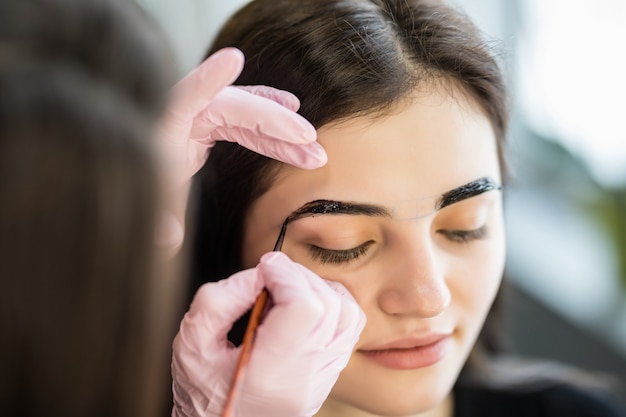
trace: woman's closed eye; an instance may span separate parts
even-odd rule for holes
[[[455,230],[441,229],[436,231],[446,237],[450,241],[458,243],[468,243],[473,241],[478,240],[484,239],[488,237],[488,232],[487,227],[488,226],[484,225],[478,228],[470,230]]]
[[[375,241],[370,240],[356,247],[347,249],[327,249],[314,245],[310,245],[309,248],[310,254],[312,259],[321,263],[338,264],[351,262],[366,254],[369,248]]]

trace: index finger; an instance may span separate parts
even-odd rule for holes
[[[233,83],[242,71],[244,63],[244,55],[239,49],[230,47],[219,50],[213,54],[175,85],[172,91],[173,97],[173,103],[169,109],[169,116],[177,119],[190,121],[210,103],[215,95],[225,87]]]

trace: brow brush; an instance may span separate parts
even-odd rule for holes
[[[233,405],[238,394],[238,390],[249,362],[256,330],[259,325],[263,313],[266,307],[269,295],[268,291],[264,288],[257,298],[251,311],[250,318],[247,325],[241,346],[241,352],[234,373],[224,408],[221,417],[232,417]],[[273,251],[281,251],[288,223],[303,217],[334,212],[340,212],[346,205],[335,201],[325,200],[317,200],[306,204],[288,216],[283,223],[278,237],[273,249]]]

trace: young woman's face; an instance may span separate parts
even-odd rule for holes
[[[500,171],[494,134],[488,119],[475,104],[459,94],[454,98],[446,91],[420,95],[390,116],[374,118],[363,117],[322,127],[318,132],[319,141],[328,152],[328,165],[311,171],[284,166],[272,187],[254,203],[246,220],[244,240],[244,261],[247,267],[254,266],[262,254],[272,249],[284,219],[305,204],[320,199],[353,203],[345,207],[357,208],[300,218],[288,224],[283,251],[325,279],[338,281],[348,288],[367,316],[367,323],[349,363],[340,376],[321,412],[358,410],[387,415],[404,415],[427,410],[441,404],[449,393],[476,339],[501,280],[505,254],[501,193],[494,184],[500,184]]]

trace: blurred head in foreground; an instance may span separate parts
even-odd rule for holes
[[[0,6],[0,196],[0,331],[3,336],[0,345],[0,410],[8,415],[111,416],[151,416],[165,404],[161,389],[167,382],[170,342],[166,336],[172,305],[171,293],[165,280],[155,274],[154,232],[160,201],[160,188],[152,135],[165,105],[167,89],[173,76],[162,35],[134,2],[119,0],[37,0],[1,1]]]

